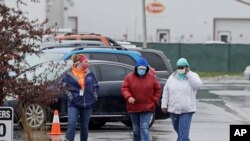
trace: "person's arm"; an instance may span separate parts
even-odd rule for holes
[[[129,83],[128,76],[126,76],[122,85],[121,90],[122,94],[126,101],[128,101],[129,98],[133,96],[132,95],[129,89]]]
[[[68,85],[66,80],[67,78],[66,79],[67,75],[67,74],[66,72],[60,80],[58,84],[58,87],[57,87],[60,91],[60,93],[61,91],[64,96],[65,94],[65,98],[68,97],[69,99],[69,101],[71,101],[73,97],[72,98],[71,90],[72,90],[71,86]]]
[[[61,79],[60,79],[58,83],[58,87],[57,88],[65,94],[65,93],[70,92],[71,88],[67,83],[66,80],[67,73],[63,74],[63,75]]]
[[[168,105],[169,96],[168,85],[168,81],[167,81],[164,87],[162,95],[161,104],[161,108],[164,113],[168,112],[167,111]]]
[[[153,98],[154,98],[155,103],[159,104],[158,103],[160,99],[161,93],[162,92],[161,87],[157,79],[158,78],[155,78],[154,91],[155,93]]]
[[[203,83],[202,82],[198,74],[194,72],[190,71],[189,70],[186,74],[187,77],[189,81],[190,82],[193,89],[196,90],[200,89]]]

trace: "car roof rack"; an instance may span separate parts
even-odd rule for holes
[[[84,33],[72,33],[68,32],[68,33],[63,34],[64,36],[77,35],[94,35],[99,36],[103,36],[105,35],[94,33],[86,33],[88,32]]]
[[[111,46],[107,47],[99,46],[87,46],[83,45],[80,43],[73,43],[75,44],[65,45],[66,46],[60,45],[54,45],[50,47],[45,47],[40,49],[40,50],[44,50],[58,48],[76,48],[76,51],[78,48],[78,50],[82,49],[81,50],[85,48],[97,48],[106,49],[110,49],[125,50],[129,50],[124,47],[120,46]]]
[[[83,47],[80,46],[78,47],[77,47],[72,51],[79,50],[88,49],[95,48],[106,49],[110,49],[123,50],[127,50],[127,49],[121,46],[115,46],[105,47],[95,46],[97,47],[93,46],[81,46]]]

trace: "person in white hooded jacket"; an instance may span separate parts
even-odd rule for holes
[[[168,79],[164,87],[163,91],[161,107],[163,112],[165,113],[169,112],[171,120],[172,120],[172,124],[178,136],[177,141],[190,141],[189,136],[190,126],[193,113],[196,112],[196,94],[198,89],[202,86],[202,82],[198,74],[194,72],[191,71],[189,65],[188,61],[184,58],[180,58],[177,62],[176,64],[177,68],[177,71],[172,74],[171,75]]]

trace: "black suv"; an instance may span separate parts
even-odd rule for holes
[[[126,126],[131,126],[131,123],[128,114],[127,114],[125,101],[121,94],[121,84],[123,83],[124,77],[134,69],[134,66],[116,62],[103,61],[95,60],[89,60],[89,68],[96,76],[99,82],[100,88],[98,96],[98,100],[94,108],[90,123],[90,128],[99,128],[105,125],[106,122],[115,121],[119,121],[123,122]],[[59,110],[59,116],[61,122],[67,122],[67,101],[64,96],[60,96],[56,102],[51,104],[49,108],[45,108],[43,105],[36,103],[27,103],[25,111],[28,121],[29,125],[33,128],[39,128],[43,126],[47,122],[51,122],[53,117],[53,110],[55,109]],[[59,82],[64,73],[71,68],[71,61],[66,61],[66,67],[64,61],[53,61],[54,64],[59,64],[63,65],[65,66],[56,68],[63,68],[62,70],[50,72],[46,69],[48,69],[49,62],[43,63],[41,67],[36,68],[35,74],[45,73],[49,76],[47,76],[49,80],[54,80],[55,84]],[[168,118],[168,115],[161,112],[160,103],[156,110],[154,115],[151,119],[151,127],[155,119],[164,119]],[[17,99],[13,100],[7,101],[6,105],[11,106],[9,105],[15,106],[15,103],[17,103]],[[167,80],[159,78],[159,81],[162,87],[162,89],[166,81]],[[18,112],[19,111],[15,111],[15,119],[19,121]],[[33,76],[34,72],[26,74],[28,76]],[[57,75],[54,73],[57,72]],[[49,73],[46,73],[48,71]]]

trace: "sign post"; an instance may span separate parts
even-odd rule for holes
[[[0,107],[0,141],[13,141],[13,108],[11,107]]]
[[[142,16],[143,30],[143,48],[147,48],[147,30],[146,17],[145,4],[145,0],[142,0]]]

